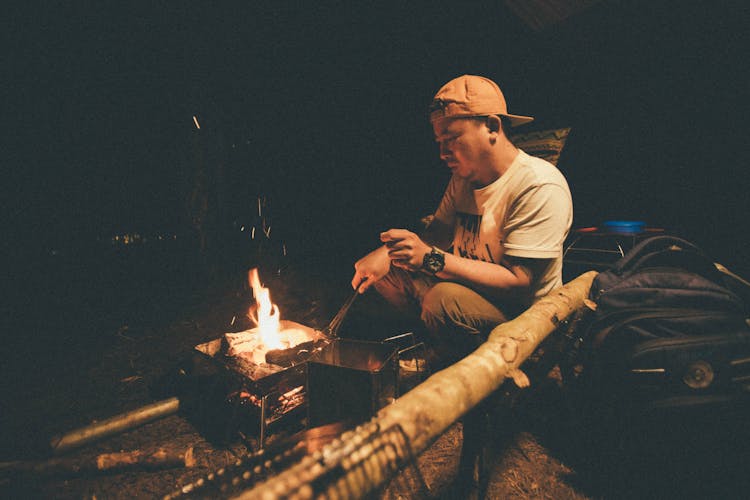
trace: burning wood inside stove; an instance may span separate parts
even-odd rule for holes
[[[328,339],[321,332],[295,322],[283,320],[279,324],[280,330],[276,333],[277,339],[269,345],[256,328],[236,333],[227,333],[223,336],[226,344],[225,355],[244,367],[244,372],[252,372],[251,379],[255,380],[305,361],[315,349],[319,349],[328,343]]]
[[[255,380],[299,363],[304,362],[315,349],[324,346],[327,342],[327,338],[322,332],[292,321],[281,320],[278,306],[271,301],[269,289],[262,286],[257,269],[251,269],[248,273],[248,282],[253,292],[255,303],[248,311],[248,316],[257,326],[249,330],[235,333],[225,333],[224,338],[225,346],[224,353],[244,368],[242,371],[250,374],[250,378]]]

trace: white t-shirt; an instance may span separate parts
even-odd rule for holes
[[[454,228],[453,253],[458,256],[495,263],[500,263],[504,255],[527,258],[548,259],[548,264],[539,276],[535,276],[530,297],[519,297],[520,303],[525,306],[562,284],[562,260],[563,244],[572,223],[572,199],[567,182],[559,170],[548,162],[519,151],[518,155],[505,173],[493,183],[480,189],[473,189],[469,182],[454,175],[449,182],[442,200],[435,214],[435,218]]]

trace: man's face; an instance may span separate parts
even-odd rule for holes
[[[433,123],[435,139],[439,146],[441,160],[445,161],[452,173],[479,186],[484,182],[481,176],[483,172],[482,168],[487,160],[490,142],[489,137],[489,130],[483,120],[458,118],[441,120]]]

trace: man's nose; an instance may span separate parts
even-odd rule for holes
[[[450,149],[446,141],[441,141],[439,147],[441,160],[446,160],[449,156],[450,158]]]

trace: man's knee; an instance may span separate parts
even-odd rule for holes
[[[425,295],[422,302],[421,317],[426,326],[433,331],[447,328],[473,334],[482,333],[505,321],[505,314],[476,292],[460,284],[449,282],[441,282],[434,285]]]
[[[465,287],[452,282],[442,282],[434,285],[425,295],[422,302],[422,319],[428,327],[433,326],[449,325],[460,321],[462,314],[459,300]]]

